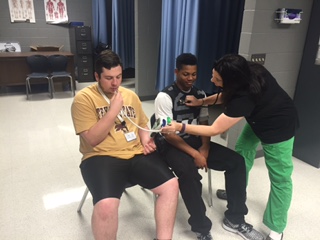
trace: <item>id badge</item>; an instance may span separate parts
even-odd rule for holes
[[[129,142],[136,139],[136,136],[134,132],[127,132],[129,133],[125,133],[125,137],[127,141],[128,142]]]

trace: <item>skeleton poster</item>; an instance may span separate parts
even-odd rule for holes
[[[45,13],[46,17],[46,22],[52,24],[67,23],[68,21],[67,9],[66,0],[44,0]]]
[[[11,19],[11,22],[26,22],[35,23],[35,18],[34,9],[33,0],[8,0],[9,6],[10,15]]]

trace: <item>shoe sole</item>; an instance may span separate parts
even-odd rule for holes
[[[222,225],[224,229],[230,232],[237,234],[242,237],[242,238],[246,240],[251,240],[247,238],[240,232],[239,231],[229,227],[223,223],[223,225]]]

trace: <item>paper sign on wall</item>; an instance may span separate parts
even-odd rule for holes
[[[44,0],[45,13],[46,17],[46,22],[52,24],[54,24],[67,23],[68,21],[67,9],[66,0]]]
[[[8,0],[11,22],[26,22],[35,23],[35,19],[34,8],[33,0]]]

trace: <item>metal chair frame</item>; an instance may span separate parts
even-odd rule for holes
[[[89,190],[86,186],[86,188],[79,204],[78,209],[77,207],[77,212],[81,212],[82,207],[84,203],[89,192]]]
[[[73,79],[71,73],[70,73],[66,71],[68,62],[68,60],[66,56],[58,54],[53,54],[55,55],[50,55],[48,58],[51,70],[50,79],[52,95],[53,95],[54,91],[54,79],[57,78],[69,78],[70,82],[70,85],[73,96],[75,96],[75,89]]]
[[[52,92],[51,89],[52,89],[49,72],[49,62],[47,57],[43,55],[37,54],[26,57],[28,58],[27,59],[27,63],[31,71],[31,73],[27,75],[26,82],[26,89],[27,101],[29,98],[29,93],[31,93],[31,87],[30,80],[33,79],[47,79],[50,96],[50,98],[53,98]]]

